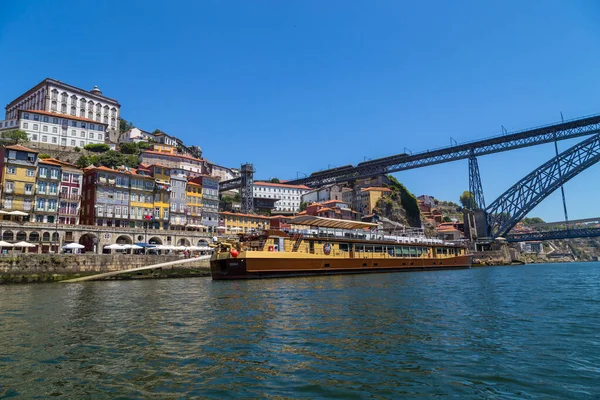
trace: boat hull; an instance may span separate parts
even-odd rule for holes
[[[452,269],[462,269],[471,267],[471,259],[469,255],[441,259],[419,258],[387,258],[383,259],[373,258],[318,258],[314,257],[306,258],[299,257],[289,258],[281,257],[223,258],[211,260],[211,273],[213,280],[252,279],[345,274],[357,274],[395,272]]]

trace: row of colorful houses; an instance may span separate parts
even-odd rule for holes
[[[37,151],[20,145],[13,145],[0,148],[0,179],[1,183],[0,202],[4,211],[19,210],[29,214],[24,220],[46,223],[77,224],[117,227],[160,229],[198,230],[208,232],[217,232],[218,220],[218,178],[203,174],[192,174],[180,167],[155,164],[142,164],[137,168],[125,168],[90,167],[82,170],[71,164],[55,159],[40,159]]]

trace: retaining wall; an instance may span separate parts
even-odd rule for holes
[[[182,256],[164,255],[125,255],[69,254],[13,254],[0,256],[0,283],[23,283],[56,281],[100,273],[118,271],[167,262],[181,260]],[[209,260],[204,259],[186,264],[172,266],[140,273],[134,273],[121,276],[121,279],[156,277],[200,276],[210,274]]]

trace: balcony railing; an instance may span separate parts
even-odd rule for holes
[[[78,210],[77,209],[65,208],[59,208],[59,214],[66,215],[76,215],[78,214]]]
[[[60,196],[61,199],[73,201],[79,201],[81,197],[81,195],[75,194],[65,194],[61,193]]]

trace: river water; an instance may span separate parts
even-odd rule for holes
[[[485,268],[466,270],[280,279],[253,281],[213,282],[208,278],[0,286],[0,398],[174,399],[179,398],[430,398],[543,399],[600,398],[600,263],[578,263]]]

